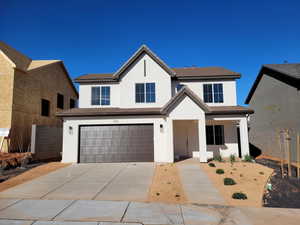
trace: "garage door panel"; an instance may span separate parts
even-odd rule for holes
[[[82,162],[131,162],[154,161],[153,127],[153,125],[149,124],[137,125],[110,125],[88,126],[80,126],[80,138],[79,161]]]

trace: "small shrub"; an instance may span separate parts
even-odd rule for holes
[[[235,192],[234,194],[233,192],[232,198],[234,199],[238,199],[243,200],[247,199],[247,195],[241,192]]]
[[[240,174],[240,177],[243,177],[243,174]]]
[[[231,154],[230,157],[231,167],[235,161],[236,163],[236,158],[234,154]]]
[[[253,158],[249,155],[245,155],[243,161],[246,162],[252,162]]]
[[[209,167],[216,167],[214,163],[209,163],[209,165],[208,163]]]
[[[216,172],[218,174],[224,174],[224,170],[222,169],[217,169]]]
[[[234,185],[237,183],[231,178],[224,178],[224,185]]]
[[[259,172],[260,175],[264,175],[264,172]]]
[[[217,155],[219,156],[214,156],[214,158],[213,158],[215,161],[222,162],[224,161],[221,155]]]

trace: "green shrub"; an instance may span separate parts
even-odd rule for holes
[[[209,167],[216,167],[214,163],[209,163],[209,165],[208,163]]]
[[[214,156],[214,158],[213,158],[215,161],[222,162],[224,161],[221,155],[217,155],[219,156]]]
[[[245,155],[243,161],[246,162],[252,162],[253,159],[252,156],[248,155]]]
[[[217,169],[216,172],[218,174],[224,174],[224,170],[222,169]]]
[[[224,185],[234,185],[237,183],[231,178],[224,178]]]
[[[234,194],[233,192],[232,198],[234,199],[238,199],[243,200],[247,199],[247,195],[241,192],[235,192]]]
[[[231,154],[230,157],[230,159],[231,164],[232,166],[235,161],[236,163],[236,158],[234,154]]]

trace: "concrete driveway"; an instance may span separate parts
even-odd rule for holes
[[[99,164],[76,164],[58,170],[28,182],[9,189],[0,193],[0,198],[40,199],[87,200],[120,200],[143,201],[147,200],[148,193],[152,180],[155,165],[152,163],[110,163],[108,164],[103,163]]]
[[[107,200],[130,201],[148,201],[148,194],[152,181],[155,167],[155,163],[96,163],[94,164],[75,164],[58,170],[33,180],[9,189],[0,193],[0,198],[33,199],[64,200]],[[186,196],[190,203],[211,204],[224,205],[225,201],[212,184],[207,176],[201,169],[198,161],[190,161],[187,163],[176,164],[179,170],[180,179]]]

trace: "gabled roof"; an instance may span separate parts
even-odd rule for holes
[[[173,69],[176,73],[176,77],[179,79],[216,79],[214,78],[223,79],[227,79],[232,78],[236,79],[241,77],[241,74],[224,68],[222,67],[186,67],[182,68],[173,68]]]
[[[131,56],[128,61],[123,64],[123,66],[121,66],[121,68],[114,73],[114,77],[117,79],[119,79],[123,72],[133,63],[134,63],[137,58],[144,53],[146,53],[157,63],[171,76],[174,76],[175,74],[175,73],[172,69],[167,66],[169,65],[166,64],[155,54],[145,45],[143,45],[133,54],[132,58]]]
[[[168,103],[165,104],[161,111],[164,114],[166,114],[170,112],[176,105],[176,104],[180,102],[187,96],[192,100],[206,113],[210,111],[208,105],[203,102],[193,91],[186,86],[184,86],[177,94],[170,99]]]
[[[164,62],[154,53],[145,45],[142,45],[129,59],[121,68],[114,73],[105,73],[87,74],[80,76],[75,79],[75,82],[81,83],[98,82],[119,82],[119,80],[124,71],[132,65],[142,54],[146,53],[157,63],[170,75],[172,79],[180,79],[178,80],[187,79],[198,79],[202,80],[215,79],[237,79],[241,77],[241,74],[221,67],[193,67],[175,68],[171,68]]]
[[[266,75],[274,78],[280,81],[298,89],[300,89],[300,63],[296,63],[292,64],[266,64],[262,66],[258,75],[252,86],[246,99],[245,104],[249,104],[250,101],[259,83],[263,76],[264,75]]]
[[[15,49],[11,47],[3,42],[0,41],[0,53],[2,52],[8,59],[13,65],[15,68],[20,70],[26,73],[39,68],[43,69],[43,67],[56,63],[59,63],[61,66],[66,75],[68,80],[77,96],[78,98],[78,93],[71,79],[65,66],[64,65],[63,61],[59,60],[33,60]]]
[[[1,41],[0,42],[0,51],[2,51],[9,59],[14,64],[17,69],[24,71],[26,71],[32,60],[33,59],[31,59],[25,55],[13,48]]]

